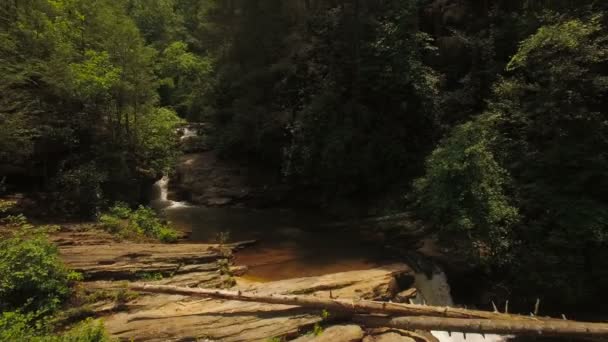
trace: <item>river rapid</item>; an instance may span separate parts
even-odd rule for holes
[[[304,213],[283,209],[266,209],[260,210],[245,208],[215,208],[199,206],[168,200],[169,179],[164,177],[154,184],[152,206],[161,212],[177,228],[188,233],[192,241],[209,243],[251,240],[257,240],[258,243],[236,253],[235,264],[248,266],[248,272],[243,278],[253,281],[263,282],[372,268],[394,260],[388,260],[378,247],[372,247],[354,235],[352,236],[343,230],[328,229],[325,218],[309,213]],[[454,306],[447,277],[444,272],[437,268],[431,276],[421,273],[416,275],[415,285],[420,293],[414,301],[420,304]],[[433,330],[432,334],[442,342],[499,342],[509,340],[503,336],[454,333]]]

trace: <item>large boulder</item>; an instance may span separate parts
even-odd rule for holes
[[[181,157],[170,185],[171,189],[183,196],[178,200],[186,200],[196,204],[213,207],[235,205],[245,203],[249,206],[259,207],[270,206],[281,202],[286,192],[285,187],[278,185],[278,181],[266,172],[259,171],[256,167],[249,165],[240,165],[235,162],[220,159],[214,151],[208,151],[203,153],[187,154]]]

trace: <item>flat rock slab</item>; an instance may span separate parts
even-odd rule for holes
[[[84,245],[63,244],[59,246],[59,252],[62,259],[68,266],[77,271],[83,273],[86,280],[133,280],[147,275],[169,277],[164,283],[176,285],[201,285],[197,278],[212,277],[218,275],[219,266],[217,260],[230,258],[231,248],[223,249],[217,245],[193,244],[114,243],[108,244]]]
[[[363,342],[415,342],[417,341],[412,338],[407,336],[404,336],[395,332],[388,332],[386,333],[374,336],[367,336],[364,340],[363,338]]]
[[[363,342],[440,342],[430,332],[422,331],[407,331],[398,329],[384,328],[377,328],[368,330],[367,335],[363,340]]]
[[[143,296],[129,303],[129,312],[115,314],[106,318],[105,324],[109,332],[123,340],[144,341],[192,341],[209,339],[215,341],[265,341],[274,337],[296,337],[302,333],[310,330],[314,324],[321,321],[320,312],[316,313],[310,310],[292,306],[198,298],[172,295]],[[315,277],[299,278],[266,283],[237,286],[240,290],[261,293],[292,294],[304,294],[323,297],[353,298],[388,298],[397,293],[395,277],[412,274],[411,268],[403,264],[394,264],[368,270],[345,272]]]
[[[300,337],[291,342],[361,342],[365,334],[362,328],[357,325],[335,325],[337,326],[332,326],[325,329],[317,336],[311,334]]]
[[[118,238],[104,231],[91,228],[72,227],[63,227],[64,230],[56,234],[54,234],[49,237],[52,242],[61,247],[64,246],[91,246],[112,244],[120,242]],[[89,227],[93,227],[92,223]],[[84,229],[81,231],[78,229]]]

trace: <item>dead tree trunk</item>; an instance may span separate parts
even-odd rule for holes
[[[356,321],[369,326],[382,326],[409,329],[440,330],[479,333],[493,333],[497,334],[569,336],[608,337],[608,324],[602,323],[590,323],[551,319],[456,308],[392,303],[374,301],[337,299],[308,296],[280,295],[264,295],[244,292],[213,289],[192,288],[162,285],[132,284],[129,289],[143,292],[173,294],[201,297],[207,297],[231,300],[289,305],[320,309],[325,309],[344,313],[353,314]],[[419,316],[425,317],[395,317],[359,315],[361,313],[376,313],[388,315]]]
[[[411,304],[407,304],[351,299],[322,298],[310,296],[282,295],[278,294],[264,295],[254,293],[213,289],[192,288],[163,285],[133,284],[130,288],[137,291],[156,293],[175,294],[190,296],[218,298],[222,299],[275,304],[281,304],[324,309],[354,313],[375,313],[412,316],[426,316],[460,318],[500,319],[505,320],[548,320],[542,318],[466,309],[449,307],[441,307]]]
[[[370,327],[387,327],[408,330],[429,330],[452,331],[467,333],[542,336],[583,337],[608,337],[608,324],[579,322],[562,320],[540,320],[536,321],[526,320],[467,319],[461,318],[429,317],[390,317],[363,315],[355,315],[352,321]]]

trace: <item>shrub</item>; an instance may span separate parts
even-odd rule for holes
[[[166,243],[173,243],[177,241],[179,237],[176,231],[171,228],[166,227],[162,227],[157,231],[156,236],[159,240],[160,241]]]
[[[48,342],[110,342],[115,340],[110,338],[101,322],[89,319],[79,324],[64,334],[55,334],[51,333],[51,325],[38,321],[36,324],[32,314],[26,314],[15,311],[5,312],[0,315],[0,341],[25,341]]]
[[[505,263],[509,261],[512,238],[511,233],[513,226],[519,222],[519,213],[509,194],[511,179],[509,173],[501,166],[494,146],[497,140],[494,126],[496,118],[492,116],[483,116],[476,120],[456,127],[452,131],[426,160],[426,174],[414,182],[414,194],[416,201],[418,214],[429,222],[440,228],[440,233],[456,233],[445,235],[451,238],[455,236],[466,236],[470,245],[467,249],[475,261],[494,263]]]
[[[111,208],[108,213],[100,216],[99,220],[103,227],[110,232],[118,235],[124,238],[135,238],[139,236],[145,236],[157,239],[162,242],[169,243],[176,242],[179,236],[177,232],[162,221],[152,209],[142,206],[133,211],[125,203],[118,203]]]
[[[35,330],[30,325],[33,319],[32,314],[28,315],[17,312],[11,312],[4,312],[0,314],[0,341],[29,341],[35,338]]]
[[[108,214],[103,214],[99,217],[99,221],[105,229],[111,233],[120,235],[125,228],[126,222],[118,217]]]
[[[116,202],[114,206],[110,209],[110,214],[118,218],[123,219],[128,219],[132,212],[131,208],[126,203],[122,202]]]
[[[101,321],[97,321],[89,319],[81,323],[71,330],[63,335],[49,339],[49,342],[53,341],[70,342],[106,342],[115,341],[107,333],[103,324]]]
[[[8,200],[0,199],[0,214],[4,214],[8,212],[16,206],[16,203],[17,202]]]
[[[146,236],[154,237],[163,242],[173,242],[177,241],[178,236],[176,231],[161,222],[154,211],[150,208],[140,206],[131,216],[131,220],[143,231]]]
[[[55,311],[63,300],[70,295],[70,282],[78,279],[80,275],[67,269],[59,258],[57,248],[43,235],[39,234],[31,237],[17,236],[0,241],[0,311],[7,311],[21,309],[31,313],[37,311],[43,313]]]

